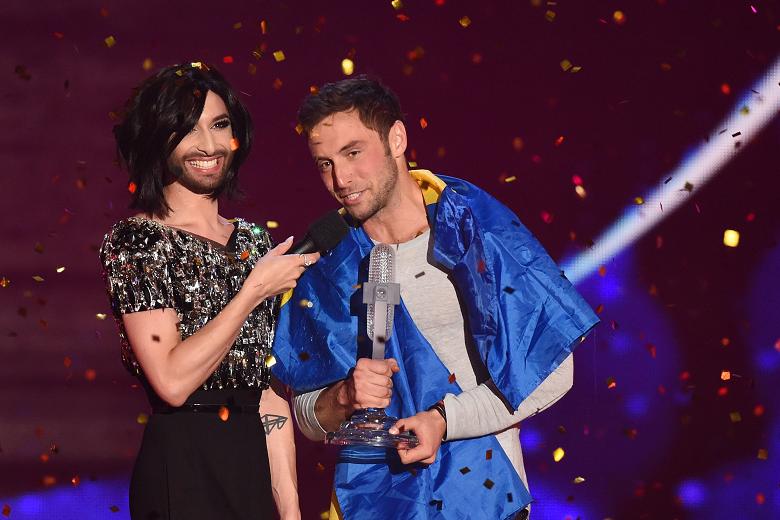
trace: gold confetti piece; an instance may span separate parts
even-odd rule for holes
[[[460,18],[459,23],[461,26],[465,28],[470,26],[472,22],[470,18],[468,16],[464,16]]]
[[[229,418],[230,413],[227,407],[223,406],[222,405],[219,409],[218,414],[219,418],[224,422],[226,422]]]
[[[561,461],[564,458],[565,452],[562,447],[559,447],[554,450],[553,455],[553,459],[556,463]]]
[[[392,7],[396,10],[399,10],[403,8],[403,2],[400,0],[392,0],[391,3]]]
[[[551,10],[547,10],[545,14],[545,17],[548,22],[552,22],[554,21],[556,17],[556,13],[555,12]]]
[[[57,273],[61,273],[65,271],[66,268],[63,266],[56,268],[56,270],[55,270]]]
[[[111,48],[116,44],[116,40],[114,36],[109,36],[104,39],[104,44],[105,44],[107,48]]]
[[[149,418],[147,414],[142,412],[137,415],[136,420],[137,424],[144,425],[148,423]]]
[[[730,229],[724,230],[723,242],[725,246],[732,247],[738,247],[740,235],[738,231]]]
[[[567,59],[565,59],[560,62],[560,66],[563,71],[567,71],[572,67],[572,63]]]
[[[517,177],[514,175],[510,176],[509,176],[504,179],[504,182],[507,183],[513,182],[517,180]]]
[[[411,168],[417,168],[418,164],[416,161],[408,161],[408,166]]]
[[[573,66],[570,71],[572,73],[576,73],[582,70],[582,67],[580,66]]]
[[[265,362],[265,366],[270,368],[271,367],[276,364],[276,360],[274,356],[272,355],[268,355],[267,357],[266,355],[264,362]]]
[[[348,58],[344,58],[341,63],[341,67],[343,74],[349,76],[354,73],[355,66],[353,61]]]
[[[7,277],[3,276],[4,277],[0,277],[0,287],[5,288],[6,288],[10,285],[11,281]]]
[[[44,278],[38,275],[35,275],[31,278],[35,281],[39,283],[44,281]]]
[[[573,483],[576,484],[580,484],[584,482],[585,482],[585,478],[583,477],[578,476],[573,479]]]
[[[613,20],[616,24],[621,25],[625,23],[626,19],[625,15],[622,11],[618,10],[617,10],[613,12],[613,17],[612,15]]]
[[[154,67],[154,63],[151,58],[146,58],[142,63],[142,68],[144,71],[148,71],[152,69]]]
[[[644,199],[641,197],[635,197],[634,199],[634,203],[637,205],[643,205],[644,203]]]
[[[608,389],[612,389],[616,388],[617,384],[615,378],[613,377],[608,377],[606,381]]]
[[[725,370],[723,371],[722,371],[720,376],[721,380],[726,381],[731,379],[731,375],[730,371]]]
[[[273,53],[274,59],[278,62],[284,61],[287,58],[282,50],[278,50]]]
[[[267,222],[266,220],[266,228],[271,229],[275,229],[279,227],[279,223],[276,221],[272,220],[268,220]]]
[[[199,62],[191,62],[190,64],[192,68],[202,69],[203,67],[203,66],[202,62],[198,61]]]
[[[768,450],[763,448],[758,450],[757,458],[760,460],[767,460],[768,458]]]
[[[78,475],[71,477],[71,484],[75,487],[77,487],[80,483],[80,478]]]
[[[576,185],[578,186],[575,186],[575,191],[578,196],[583,199],[585,199],[587,195],[587,193],[584,187],[580,185]]]
[[[242,22],[237,22],[232,25],[233,30],[234,29],[237,30],[242,28]]]
[[[329,510],[325,510],[320,513],[320,519],[323,520],[329,520],[330,516],[330,514]]]
[[[107,314],[103,313],[97,313],[96,316],[97,319],[100,320],[105,320],[107,316]]]
[[[730,412],[729,416],[732,423],[736,423],[741,421],[741,416],[740,412],[736,411],[734,412]]]

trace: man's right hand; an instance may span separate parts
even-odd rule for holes
[[[379,360],[360,358],[357,363],[350,377],[345,380],[344,384],[339,387],[337,398],[339,405],[343,407],[349,416],[355,410],[369,408],[385,408],[389,406],[392,395],[392,375],[400,370],[394,358]]]

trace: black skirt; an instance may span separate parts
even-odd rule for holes
[[[192,407],[185,406],[181,409],[166,408],[150,395],[155,412],[151,416],[145,430],[141,447],[133,471],[130,488],[130,513],[133,520],[263,519],[275,517],[275,508],[272,496],[264,430],[257,412],[261,392],[246,390],[219,390],[215,391],[195,391],[186,403],[226,405],[230,414],[223,421],[215,406],[207,407],[207,411],[192,411]]]

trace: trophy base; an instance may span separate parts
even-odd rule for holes
[[[420,443],[415,435],[410,432],[402,432],[398,434],[390,434],[389,429],[397,422],[396,418],[386,415],[383,409],[367,409],[356,411],[348,420],[341,424],[339,430],[327,433],[325,443],[333,445],[367,446],[399,449],[410,449],[415,447]]]

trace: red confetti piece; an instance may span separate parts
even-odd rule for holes
[[[583,185],[583,179],[578,175],[573,175],[571,181],[572,179],[572,183],[576,186],[580,186]]]
[[[56,39],[63,39],[64,37],[64,33],[58,31],[54,31],[56,32],[53,32],[53,37]]]
[[[396,17],[399,21],[404,22],[406,22],[410,20],[410,18],[408,15],[401,13],[399,14],[397,14]]]
[[[757,505],[762,505],[765,503],[766,499],[764,493],[760,492],[757,492],[755,500]]]
[[[651,358],[655,359],[656,358],[657,350],[655,346],[655,345],[648,343],[646,346],[646,348],[650,354]]]
[[[607,381],[607,388],[611,390],[615,388],[616,388],[617,384],[615,379],[613,378],[615,377],[608,377],[606,383]]]
[[[455,383],[456,379],[456,377],[454,373],[451,373],[448,378],[449,383],[451,384]]]
[[[244,250],[240,255],[241,260],[246,260],[250,255],[249,251],[248,250]]]
[[[2,510],[3,517],[4,516],[9,517],[11,512],[11,508],[8,504],[4,504]]]
[[[690,372],[688,371],[684,371],[680,374],[679,379],[682,381],[686,381],[690,380],[691,376]]]
[[[234,63],[234,60],[232,56],[228,55],[222,58],[223,63],[227,64],[231,64]]]
[[[718,389],[717,394],[719,397],[723,397],[727,395],[728,395],[728,388],[724,386]]]
[[[130,193],[133,194],[136,192],[137,188],[137,187],[136,183],[132,182],[130,182],[127,188]]]
[[[565,138],[563,135],[560,135],[555,141],[554,143],[555,147],[558,147],[564,142]]]
[[[96,370],[91,368],[85,371],[84,376],[86,380],[91,382],[95,380],[96,378]]]
[[[729,84],[727,83],[722,83],[720,87],[721,94],[728,95],[731,93],[731,88]]]
[[[554,217],[552,213],[543,210],[540,214],[541,220],[547,224],[553,223]]]
[[[70,357],[66,356],[63,361],[63,364],[65,368],[70,368],[72,364],[72,360]]]
[[[754,416],[758,417],[762,416],[765,412],[765,408],[762,404],[758,404],[754,406],[753,411]]]

